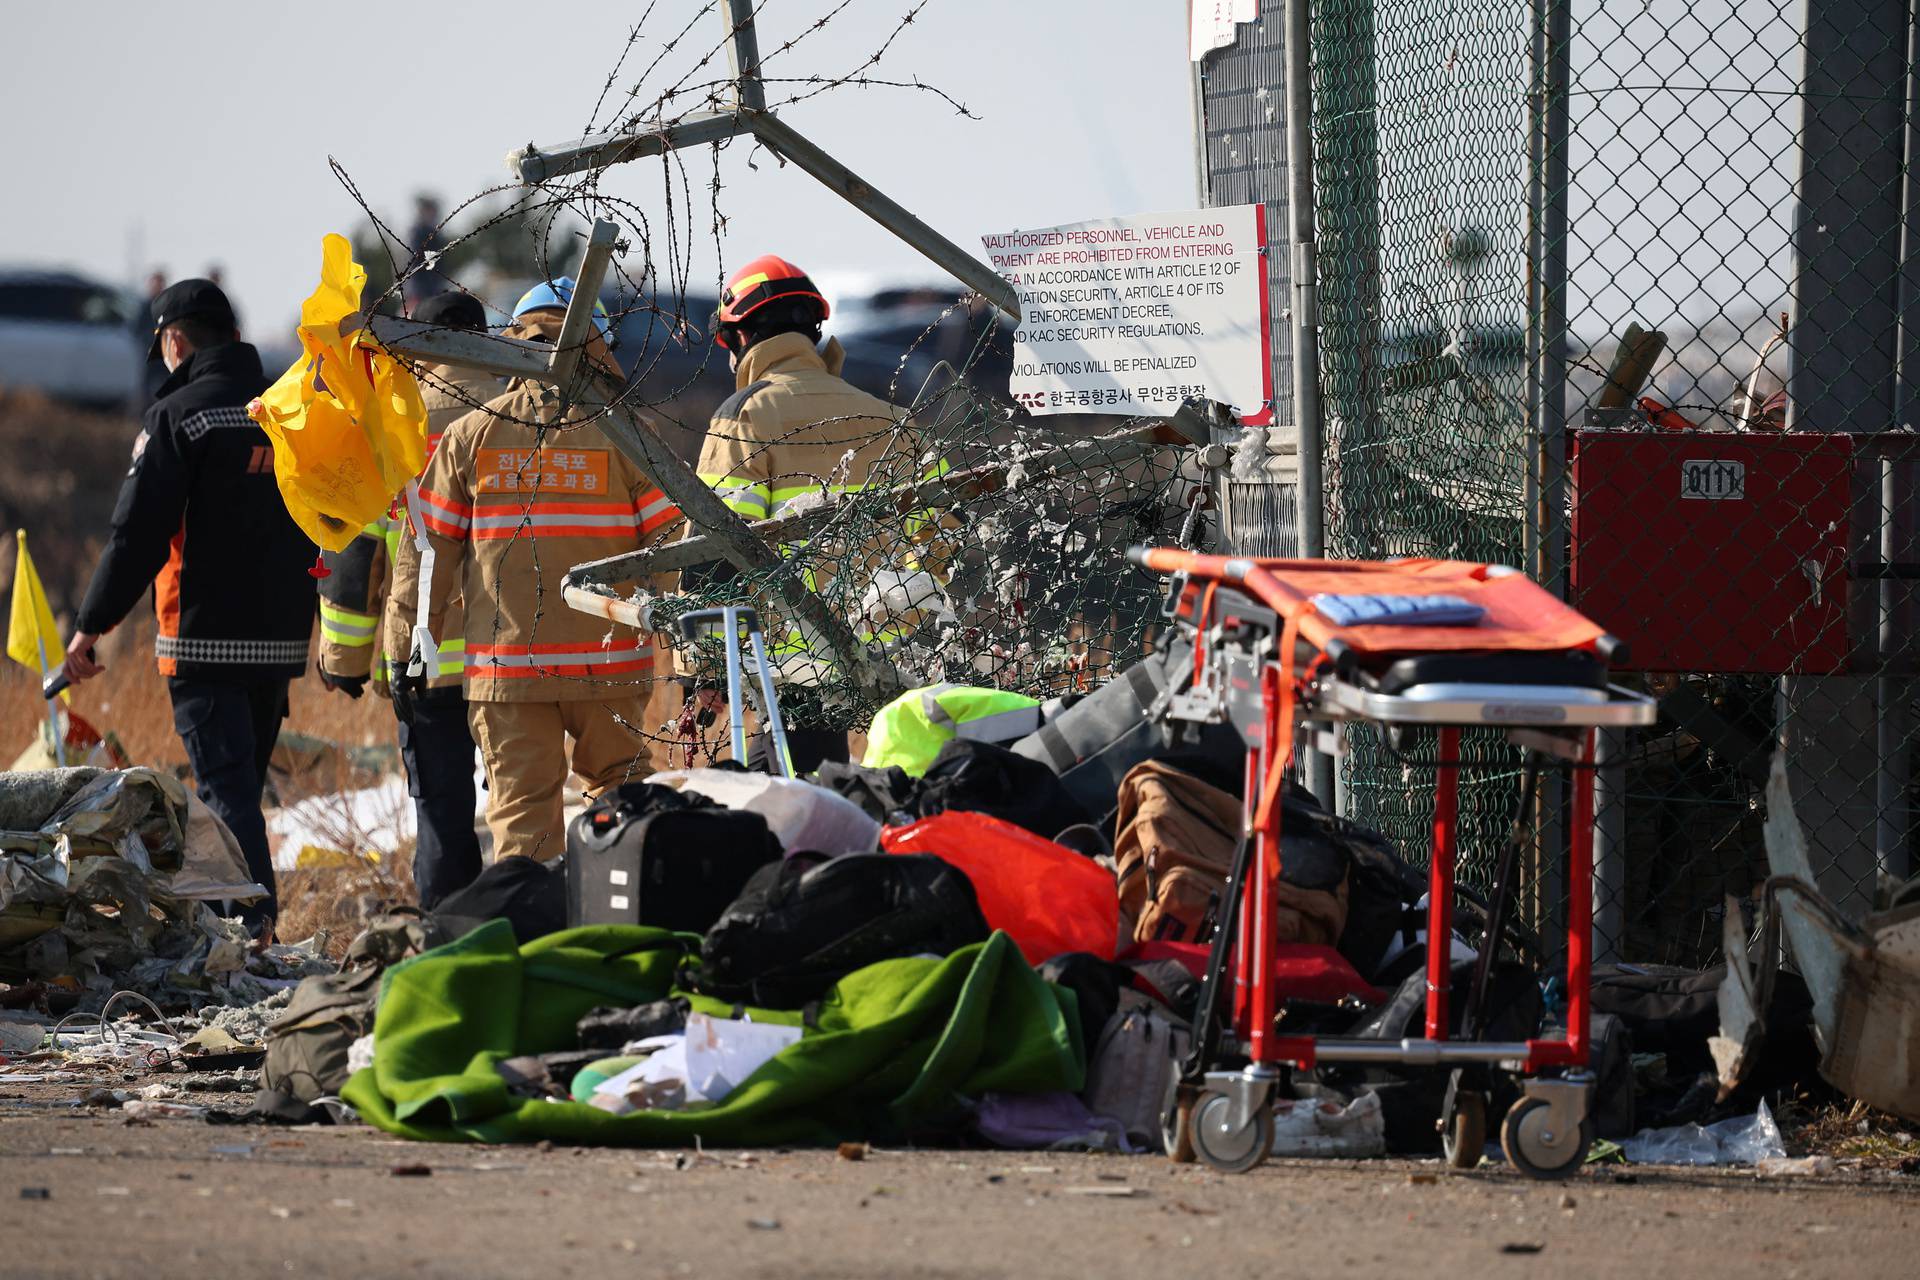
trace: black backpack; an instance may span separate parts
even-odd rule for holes
[[[486,867],[472,883],[444,897],[430,918],[442,926],[448,937],[460,937],[493,918],[508,920],[517,942],[523,944],[567,928],[569,911],[567,872],[561,867],[524,857],[505,857]]]
[[[977,812],[1004,820],[1049,840],[1067,828],[1090,823],[1091,817],[1044,764],[1017,755],[1002,746],[958,737],[944,745],[920,781],[910,809],[914,817],[923,818],[947,811]]]
[[[932,855],[841,855],[810,870],[793,860],[761,868],[708,932],[693,986],[705,994],[768,1008],[797,1008],[819,997],[843,976],[880,960],[928,953],[943,955],[990,936],[970,881],[961,871]]]
[[[758,870],[781,859],[783,850],[760,814],[722,807],[708,797],[655,784],[630,783],[605,793],[569,826],[567,859],[568,919],[574,925],[627,924],[704,934]]]
[[[825,761],[812,776],[813,781],[847,798],[883,825],[895,825],[895,816],[904,813],[911,818],[911,808],[918,789],[918,780],[899,767],[871,768],[848,762]]]

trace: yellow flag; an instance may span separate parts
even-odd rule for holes
[[[64,661],[64,651],[45,591],[28,551],[25,531],[17,532],[17,555],[12,588],[10,619],[6,655],[44,676],[50,674]],[[62,693],[62,698],[70,701],[69,695]]]
[[[324,238],[321,282],[303,305],[298,333],[303,352],[285,374],[248,406],[248,413],[273,440],[275,473],[289,514],[316,544],[329,551],[343,550],[369,522],[385,514],[398,491],[425,466],[425,408],[416,380],[406,363],[391,356],[369,333],[359,307],[367,273],[352,260],[350,243],[331,233]]]

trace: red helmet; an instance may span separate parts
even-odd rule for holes
[[[824,297],[806,274],[792,263],[773,255],[764,255],[745,264],[730,277],[721,292],[719,309],[713,315],[714,342],[723,347],[727,345],[722,339],[722,328],[740,325],[750,314],[771,302],[786,299],[809,299],[818,304],[821,321],[830,317],[830,308]]]

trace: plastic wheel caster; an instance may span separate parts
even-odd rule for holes
[[[1462,1089],[1455,1093],[1453,1111],[1442,1129],[1442,1150],[1447,1164],[1454,1169],[1465,1170],[1475,1168],[1483,1158],[1486,1140],[1486,1100],[1483,1094],[1470,1090]]]
[[[1270,1155],[1274,1137],[1274,1119],[1270,1105],[1263,1105],[1244,1123],[1236,1127],[1231,1120],[1233,1105],[1224,1093],[1209,1092],[1201,1095],[1193,1107],[1188,1127],[1191,1144],[1199,1160],[1214,1169],[1228,1173],[1244,1173],[1258,1166]]]
[[[1502,1145],[1508,1160],[1525,1175],[1533,1179],[1548,1180],[1568,1177],[1583,1165],[1592,1140],[1591,1123],[1585,1120],[1572,1132],[1554,1131],[1551,1120],[1552,1110],[1546,1102],[1537,1098],[1523,1098],[1509,1110],[1502,1126]]]
[[[1179,1089],[1176,1099],[1162,1115],[1162,1133],[1163,1149],[1171,1162],[1178,1164],[1187,1164],[1195,1161],[1196,1154],[1192,1139],[1192,1118],[1195,1102],[1192,1089]]]

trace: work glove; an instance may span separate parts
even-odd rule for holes
[[[361,697],[368,682],[368,676],[347,676],[335,675],[316,665],[316,671],[323,687],[330,692],[340,692],[355,700]]]
[[[414,715],[416,699],[426,691],[426,679],[424,666],[419,674],[410,674],[409,667],[413,664],[409,661],[396,664],[389,678],[389,692],[397,720],[411,724]]]

